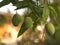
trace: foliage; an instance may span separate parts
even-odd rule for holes
[[[60,38],[58,37],[59,34],[56,31],[57,31],[56,28],[57,26],[60,27],[60,3],[59,4],[60,0],[53,0],[53,2],[51,3],[50,0],[49,1],[48,0],[36,0],[34,1],[34,0],[22,0],[22,1],[19,1],[19,0],[3,0],[2,2],[0,2],[0,7],[1,7],[10,3],[12,3],[13,4],[13,6],[16,6],[17,7],[16,10],[21,9],[21,8],[27,8],[28,10],[27,10],[26,14],[24,15],[24,20],[20,30],[18,34],[18,37],[23,34],[25,31],[28,30],[28,28],[30,28],[31,25],[34,25],[32,26],[32,30],[35,30],[35,29],[37,25],[45,25],[46,26],[46,24],[48,24],[47,18],[48,19],[48,16],[50,18],[50,21],[49,22],[51,22],[53,24],[50,26],[50,25],[48,25],[48,28],[51,28],[47,30],[45,26],[45,31],[51,30],[50,29],[52,30],[54,30],[54,32],[50,32],[50,33],[54,33],[53,36],[55,35],[55,31],[57,34],[56,34],[57,35],[56,38],[58,37],[58,38]],[[16,20],[17,23],[18,16],[15,20]],[[14,20],[12,22],[14,21],[13,25],[15,22]],[[29,17],[28,19],[25,18]],[[30,12],[27,14],[27,12]],[[29,21],[31,19],[32,21]],[[53,27],[54,29],[51,29]],[[54,25],[54,27],[52,25]],[[48,33],[46,32],[46,34]],[[29,19],[29,18],[31,18]],[[34,22],[32,23],[32,22]],[[57,40],[59,40],[57,39]],[[19,19],[20,20],[20,19]],[[50,36],[50,35],[49,35]]]

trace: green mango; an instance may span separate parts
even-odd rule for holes
[[[21,21],[23,20],[23,16],[19,15],[20,14],[15,14],[12,19],[12,22],[14,26],[18,26]]]
[[[48,32],[52,35],[54,35],[55,31],[55,28],[53,24],[49,22],[48,24],[47,22],[46,28]]]
[[[25,22],[25,27],[28,28],[33,26],[33,22],[31,18],[30,17],[26,17]]]
[[[20,29],[17,37],[18,37],[23,34],[26,30],[31,29],[33,26],[33,22],[31,18],[30,17],[26,17],[21,27],[21,29]]]

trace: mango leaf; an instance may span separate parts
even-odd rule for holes
[[[55,15],[52,10],[50,16],[50,21],[55,25],[59,24],[58,23],[55,17]]]
[[[47,5],[45,5],[43,9],[43,11],[42,18],[44,22],[46,22],[48,17],[49,14],[50,16],[50,11]]]
[[[31,0],[23,0],[25,1],[20,1],[13,4],[15,6],[17,6],[17,9],[29,7],[30,6],[29,3],[36,4]]]
[[[31,10],[35,15],[40,16],[41,16],[41,11],[40,7],[36,7],[36,4],[31,0],[25,0],[23,1],[27,3],[24,4],[29,4],[27,6],[30,10],[31,8]]]
[[[59,36],[60,32],[60,27],[58,26],[56,26],[56,28],[55,39],[56,43],[55,41],[56,45],[59,45],[60,43],[60,34]]]
[[[12,5],[17,6],[17,10],[18,9],[29,7],[28,6],[27,2],[22,1],[18,2]]]
[[[4,1],[0,2],[0,7],[1,7],[10,3],[10,1],[8,0],[2,0]]]
[[[60,8],[59,10],[60,5],[54,4],[50,5],[49,7],[51,11],[51,16],[50,14],[51,21],[53,17],[53,21],[55,21],[59,26],[60,24],[60,18],[59,20],[60,16]]]
[[[42,6],[37,6],[39,7],[35,8],[37,13],[37,17],[38,15],[41,19],[42,18],[43,10],[44,9],[40,7]]]
[[[31,10],[34,14],[38,16],[39,14],[40,16],[40,12],[39,8],[37,8],[36,4],[31,2],[29,2],[29,4],[28,8],[31,9]]]
[[[37,25],[42,23],[40,22],[42,21],[40,17],[41,16],[36,15],[36,14],[32,12],[27,16],[31,17],[34,22],[33,25],[33,31]]]
[[[56,31],[55,36],[56,42],[57,40],[60,44],[60,34],[59,36],[60,32],[60,27],[58,26],[56,26]]]
[[[26,1],[33,1],[31,0],[23,0]]]
[[[25,25],[24,23],[18,33],[18,36],[16,37],[18,37],[24,33],[27,29],[26,30]]]
[[[60,0],[53,0],[53,3],[60,4]]]
[[[44,4],[44,0],[39,0],[40,5]]]
[[[25,2],[29,4],[29,3],[34,4],[36,3],[32,0],[22,0]]]
[[[46,33],[45,40],[45,44],[48,45],[55,45],[55,38],[54,38]]]
[[[38,17],[37,15],[32,12],[32,14],[31,12],[28,16],[32,18],[33,21],[36,21]]]
[[[14,4],[19,1],[17,0],[10,0],[11,3]]]

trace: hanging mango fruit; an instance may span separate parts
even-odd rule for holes
[[[52,35],[54,35],[55,31],[55,29],[54,25],[50,22],[49,21],[46,25],[46,28],[48,32]]]
[[[12,19],[12,22],[14,26],[18,26],[21,21],[23,20],[23,16],[19,15],[20,14],[15,14]]]

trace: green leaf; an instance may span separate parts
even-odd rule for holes
[[[28,2],[33,0],[25,0],[23,1],[28,1]]]
[[[31,17],[34,22],[33,25],[33,31],[37,25],[40,24],[41,24],[42,18],[41,20],[40,16],[36,15],[36,14],[32,12],[27,16]]]
[[[55,45],[55,39],[51,36],[47,34],[45,36],[45,41],[46,45]]]
[[[37,15],[32,12],[32,14],[31,12],[28,16],[32,18],[33,21],[36,21],[38,17]]]
[[[49,43],[52,42],[52,37],[47,34],[46,33],[45,40],[49,42]]]
[[[38,18],[33,24],[33,32],[37,26],[38,24],[39,26],[42,22],[42,19],[38,17]]]
[[[33,22],[31,18],[30,17],[26,17],[21,27],[21,29],[20,29],[17,37],[18,37],[23,34],[26,30],[31,29],[33,26]]]
[[[60,4],[60,0],[53,0],[53,3]]]
[[[15,3],[19,1],[17,0],[10,0],[11,3],[15,4]]]
[[[16,2],[16,3],[12,5],[17,6],[17,10],[18,9],[29,7],[28,6],[27,2],[21,1],[20,2]]]
[[[39,14],[40,16],[40,12],[39,7],[38,9],[35,3],[33,3],[29,2],[29,4],[28,8],[31,9],[31,10],[34,14],[38,16]]]
[[[10,1],[8,0],[2,0],[4,1],[0,2],[0,7],[1,7],[10,3]]]
[[[30,6],[29,3],[35,4],[33,1],[29,0],[23,0],[25,1],[20,1],[13,4],[15,6],[17,6],[17,9],[29,7]]]
[[[51,13],[50,17],[52,21],[52,18],[54,22],[56,22],[60,27],[60,8],[59,10],[60,5],[54,4],[52,4],[49,6]]]
[[[43,11],[42,18],[44,22],[46,22],[48,17],[49,14],[50,16],[50,11],[47,5],[45,5],[43,9]]]
[[[56,26],[56,29],[55,38],[59,43],[60,41],[60,27],[58,26]]]
[[[30,6],[33,8],[30,8],[34,14],[38,16],[39,15],[40,15],[38,8],[37,8],[33,6]]]

